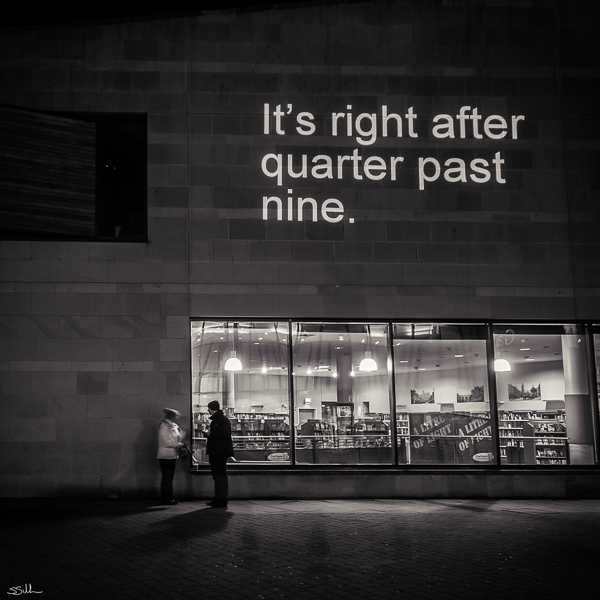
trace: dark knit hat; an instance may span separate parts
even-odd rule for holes
[[[212,410],[217,411],[220,409],[220,405],[218,401],[215,400],[208,403],[208,409]]]

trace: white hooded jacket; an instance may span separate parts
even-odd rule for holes
[[[179,426],[175,423],[164,417],[159,426],[158,433],[158,450],[157,459],[177,459],[178,457],[177,448],[179,448],[185,434]]]

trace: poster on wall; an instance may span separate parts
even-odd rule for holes
[[[411,404],[431,404],[435,403],[434,394],[433,388],[431,391],[423,390],[419,391],[411,389]]]
[[[475,386],[469,391],[464,391],[462,394],[460,390],[457,393],[457,403],[480,402],[485,402],[484,388],[484,384],[480,386]]]
[[[491,423],[489,417],[458,413],[440,413],[436,414],[409,414],[411,437],[411,463],[416,464],[466,464],[489,463],[494,461]]]
[[[517,400],[521,401],[526,400],[541,400],[541,384],[536,385],[531,385],[528,389],[522,382],[520,386],[518,386],[508,383],[508,394],[509,400]]]
[[[337,416],[340,417],[351,417],[352,415],[352,405],[340,405],[342,406],[337,406]]]
[[[339,403],[336,407],[337,411],[337,426],[339,435],[348,435],[352,434],[353,420],[353,412],[354,406],[351,404],[339,405]]]

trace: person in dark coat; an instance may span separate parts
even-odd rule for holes
[[[221,409],[218,401],[211,401],[208,406],[211,422],[208,435],[206,451],[209,458],[210,465],[215,488],[215,498],[206,504],[214,508],[227,508],[228,502],[228,488],[227,459],[234,456],[230,422]]]

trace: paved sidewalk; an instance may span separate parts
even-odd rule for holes
[[[600,500],[428,500],[232,501],[228,510],[207,508],[201,500],[164,508],[145,501],[116,500],[88,501],[30,499],[26,500],[0,500],[4,519],[1,543],[1,595],[29,595],[34,598],[77,599],[115,598],[132,599],[328,600],[345,599],[499,599],[558,600],[597,598],[600,585]]]

